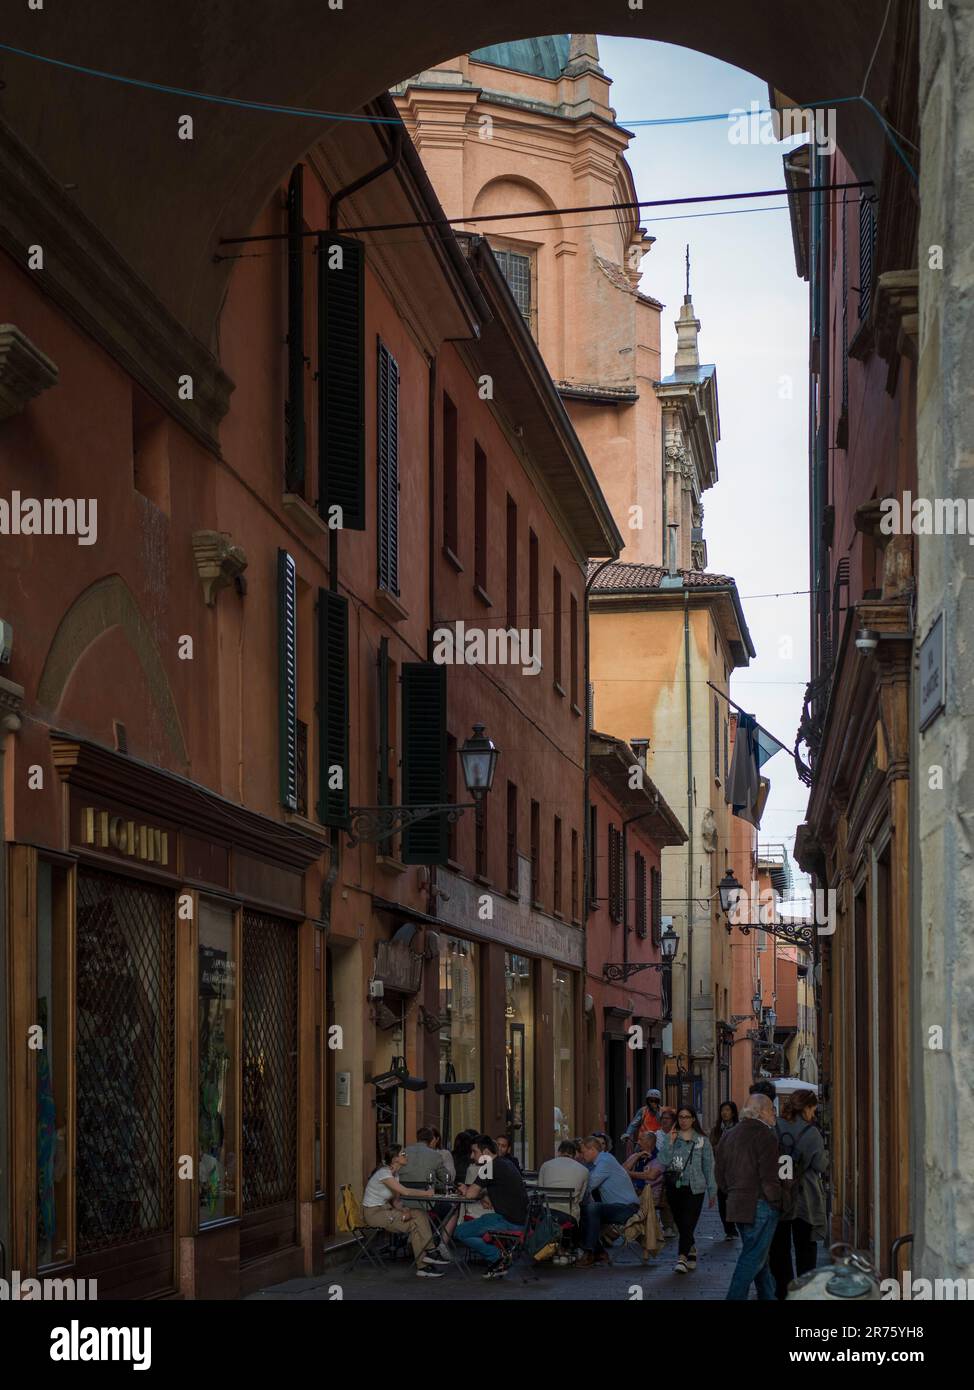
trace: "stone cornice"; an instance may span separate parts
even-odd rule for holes
[[[6,419],[19,412],[33,398],[56,383],[58,379],[58,367],[14,324],[0,324],[0,420]]]
[[[17,732],[21,726],[21,718],[24,708],[24,688],[4,677],[0,677],[0,732]]]
[[[182,326],[4,123],[0,121],[0,246],[70,318],[105,349],[148,393],[205,446],[219,453],[218,427],[228,408],[233,384],[210,351]],[[27,270],[29,245],[43,247],[43,269]],[[179,399],[180,377],[192,377],[193,400]]]

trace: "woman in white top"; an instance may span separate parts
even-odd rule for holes
[[[383,1228],[395,1233],[408,1235],[416,1265],[417,1277],[442,1277],[443,1270],[435,1267],[448,1262],[439,1257],[434,1250],[434,1241],[428,1216],[422,1209],[403,1209],[400,1199],[404,1197],[434,1197],[434,1189],[407,1188],[400,1184],[396,1175],[409,1160],[401,1145],[395,1145],[384,1151],[382,1164],[370,1175],[363,1196],[363,1207],[366,1226]]]

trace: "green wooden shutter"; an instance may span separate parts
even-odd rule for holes
[[[343,530],[365,530],[365,405],[364,355],[364,250],[360,242],[324,233],[318,237],[319,427],[319,511],[327,520],[331,506],[341,508]]]
[[[377,804],[382,807],[391,803],[389,780],[389,684],[390,668],[388,646],[388,638],[382,637],[380,643],[377,665],[378,705],[377,793]]]
[[[278,639],[279,661],[279,736],[280,792],[282,804],[293,812],[298,806],[297,765],[297,645],[296,622],[296,572],[294,560],[285,550],[278,550]]]
[[[377,486],[378,490],[377,561],[378,586],[394,595],[399,596],[398,569],[398,529],[399,507],[398,452],[398,415],[399,371],[396,361],[383,343],[379,340],[377,370]]]
[[[346,598],[330,590],[318,589],[318,638],[319,678],[318,700],[319,796],[318,817],[323,824],[344,827],[349,825],[349,756],[348,633],[348,603]],[[330,785],[341,768],[340,786]]]
[[[292,173],[287,194],[288,266],[287,275],[287,310],[288,390],[285,408],[285,489],[290,492],[302,492],[304,483],[306,460],[306,429],[304,407],[305,356],[304,351],[303,166],[297,165]]]
[[[404,663],[402,669],[402,795],[404,805],[444,804],[448,800],[447,789],[446,667],[432,663]],[[409,864],[446,864],[448,851],[448,823],[442,815],[429,817],[405,829],[402,839],[402,862]]]

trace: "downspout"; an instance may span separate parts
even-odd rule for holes
[[[401,125],[393,128],[392,148],[388,157],[374,168],[332,194],[328,202],[328,232],[337,231],[339,207],[343,201],[398,165],[402,154],[404,129]],[[334,826],[330,838],[330,862],[322,894],[322,914],[329,923],[331,919],[331,895],[340,871],[342,854],[342,829]],[[329,590],[334,593],[339,593],[339,557],[338,528],[329,527]],[[319,274],[327,237],[319,232],[318,238]],[[319,475],[319,490],[323,482]],[[319,378],[322,365],[319,359]],[[319,437],[319,452],[322,443]]]
[[[582,888],[584,908],[582,919],[587,924],[583,936],[583,960],[582,965],[583,989],[588,967],[588,939],[587,920],[590,908],[590,872],[591,856],[589,803],[590,787],[590,739],[594,718],[590,700],[590,594],[595,582],[604,569],[615,560],[613,556],[600,563],[588,578],[584,590],[584,708],[585,715],[583,777],[583,877]]]
[[[9,1046],[10,956],[8,919],[5,772],[7,735],[14,735],[20,730],[23,689],[0,677],[5,712],[0,719],[0,1277],[8,1278],[8,1252],[10,1248],[13,1212],[8,1203],[12,1188],[8,1180],[12,1156],[10,1146],[10,1106],[12,1095]]]
[[[686,1004],[686,1044],[688,1069],[692,1069],[692,946],[693,923],[692,912],[692,894],[694,863],[693,818],[693,764],[692,741],[692,705],[690,663],[689,588],[684,586],[684,647],[687,754],[687,806],[688,862],[686,907],[687,917]]]
[[[428,359],[428,493],[429,533],[428,556],[428,587],[429,621],[427,644],[427,661],[433,661],[433,626],[435,622],[435,550],[434,529],[436,513],[436,478],[435,459],[437,372],[437,362],[434,355]],[[437,865],[429,865],[427,912],[431,917],[437,916]]]

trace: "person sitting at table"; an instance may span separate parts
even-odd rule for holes
[[[483,1277],[488,1280],[503,1277],[507,1272],[507,1263],[502,1261],[502,1252],[498,1246],[485,1240],[484,1235],[493,1230],[523,1230],[528,1215],[528,1196],[520,1171],[510,1162],[500,1160],[495,1142],[490,1136],[480,1135],[472,1147],[472,1155],[477,1168],[476,1181],[460,1186],[461,1195],[477,1198],[486,1192],[494,1209],[473,1220],[460,1223],[456,1231],[456,1240],[486,1260],[489,1268]]]
[[[416,1131],[416,1142],[405,1146],[407,1162],[400,1176],[401,1182],[406,1186],[445,1186],[447,1178],[447,1170],[442,1152],[437,1151],[432,1145],[433,1129],[423,1126]]]
[[[521,1165],[514,1151],[511,1139],[506,1135],[496,1137],[495,1144],[496,1142],[498,1157],[506,1159],[514,1164],[518,1171],[521,1171]]]
[[[455,1182],[456,1176],[456,1167],[453,1155],[449,1149],[443,1147],[440,1131],[434,1126],[429,1126],[432,1137],[430,1141],[430,1147],[439,1155],[446,1170],[448,1184]]]
[[[588,1192],[590,1197],[598,1198],[583,1205],[581,1216],[581,1245],[584,1252],[576,1267],[587,1267],[597,1263],[608,1263],[608,1253],[600,1247],[601,1227],[609,1225],[624,1226],[627,1220],[639,1210],[639,1202],[630,1177],[612,1154],[600,1148],[598,1138],[592,1134],[581,1142],[581,1161],[590,1169]]]
[[[579,1222],[581,1208],[587,1192],[590,1171],[577,1160],[575,1143],[571,1140],[564,1140],[558,1145],[557,1156],[544,1162],[538,1170],[537,1187],[546,1189],[559,1188],[572,1191],[570,1196],[549,1199],[548,1204],[551,1209],[567,1215],[574,1221]]]
[[[415,1262],[417,1276],[425,1278],[443,1277],[443,1270],[435,1267],[449,1262],[435,1252],[431,1225],[425,1212],[419,1209],[406,1209],[401,1204],[401,1198],[420,1195],[430,1197],[436,1195],[431,1187],[418,1192],[403,1185],[398,1176],[407,1163],[407,1154],[401,1145],[392,1145],[383,1152],[383,1163],[373,1171],[367,1182],[363,1197],[364,1218],[366,1226],[384,1228],[392,1233],[408,1235]]]

